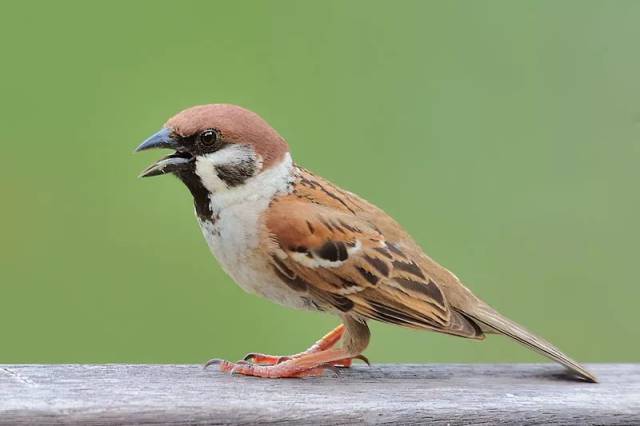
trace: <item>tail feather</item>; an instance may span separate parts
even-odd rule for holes
[[[492,331],[510,337],[525,346],[563,365],[585,380],[596,383],[597,381],[596,377],[582,366],[563,353],[556,347],[547,341],[530,332],[518,324],[504,317],[487,305],[482,305],[470,312],[465,312],[466,315],[484,325],[483,330],[490,332]]]

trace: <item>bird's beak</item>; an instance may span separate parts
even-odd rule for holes
[[[138,152],[150,149],[159,148],[178,149],[178,144],[170,129],[166,128],[165,127],[148,138],[138,146],[135,150],[135,152]]]
[[[175,173],[189,166],[194,160],[192,156],[188,153],[180,150],[181,147],[177,138],[170,129],[164,128],[159,131],[145,140],[136,148],[135,152],[145,151],[144,150],[161,148],[172,149],[176,150],[176,152],[159,160],[155,163],[151,165],[141,173],[139,177],[147,177],[156,176],[168,173]]]

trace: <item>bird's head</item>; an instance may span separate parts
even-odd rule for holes
[[[289,149],[285,140],[258,115],[248,110],[235,105],[225,104],[211,104],[192,107],[180,112],[168,120],[162,129],[144,141],[135,151],[141,151],[156,148],[173,149],[173,153],[160,159],[142,172],[141,177],[147,177],[165,174],[173,174],[180,178],[193,191],[193,185],[206,188],[210,192],[220,191],[243,184],[246,180],[263,172],[282,161]]]

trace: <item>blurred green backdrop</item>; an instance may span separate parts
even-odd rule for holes
[[[481,297],[583,361],[640,361],[640,335],[637,328],[640,183],[640,1],[489,1],[157,2],[15,2],[0,5],[2,151],[0,229],[0,362],[201,362],[213,356],[235,359],[250,351],[287,354],[304,348],[338,322],[334,317],[290,310],[243,293],[222,271],[209,253],[194,220],[190,196],[175,178],[138,180],[135,175],[160,154],[132,154],[133,148],[174,113],[190,105],[217,102],[237,103],[259,112],[288,139],[298,162],[380,205],[404,224],[431,255],[457,273]],[[539,357],[500,337],[482,343],[373,323],[373,340],[367,354],[374,362],[539,361]]]

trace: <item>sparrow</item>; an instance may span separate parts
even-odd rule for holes
[[[305,351],[289,356],[250,353],[241,361],[210,360],[207,365],[217,364],[221,371],[265,378],[305,377],[322,375],[326,370],[350,366],[354,359],[368,360],[362,354],[370,341],[369,319],[411,328],[434,331],[481,341],[488,334],[502,334],[568,368],[576,378],[596,383],[595,376],[550,343],[502,315],[473,294],[458,277],[429,257],[404,229],[381,209],[293,162],[288,143],[259,115],[241,107],[229,104],[210,104],[188,108],[169,119],[160,130],[137,147],[136,152],[160,147],[174,151],[142,171],[141,177],[175,175],[187,188],[193,197],[196,218],[209,248],[227,274],[244,290],[288,307],[336,314],[342,323]]]

